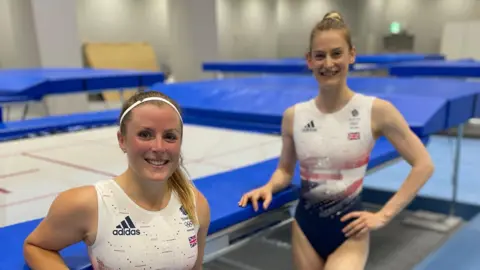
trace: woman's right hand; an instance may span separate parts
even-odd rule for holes
[[[250,191],[242,196],[238,204],[239,204],[240,207],[246,207],[246,206],[250,200],[252,204],[255,212],[258,211],[258,200],[261,199],[263,200],[263,209],[266,210],[271,202],[272,198],[272,189],[268,184],[258,188]]]

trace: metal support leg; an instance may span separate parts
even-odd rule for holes
[[[452,176],[452,199],[450,207],[450,216],[454,216],[455,214],[455,208],[457,200],[458,180],[459,168],[460,164],[461,146],[461,141],[463,137],[464,131],[464,124],[460,124],[457,130],[456,143],[455,149],[454,160]]]
[[[425,211],[419,211],[415,212],[412,216],[405,218],[404,223],[406,224],[428,229],[432,230],[446,233],[457,227],[462,222],[461,218],[455,216],[455,208],[457,201],[458,178],[460,162],[461,146],[461,141],[463,137],[464,129],[464,124],[460,124],[457,129],[456,144],[455,148],[453,168],[452,177],[452,197],[450,203],[450,210],[447,216],[429,212]]]
[[[42,101],[45,112],[46,117],[47,116],[50,116],[49,108],[47,103],[46,100],[44,100]]]
[[[215,78],[218,79],[224,79],[225,76],[224,75],[222,72],[216,72],[215,74]]]
[[[124,95],[124,90],[123,88],[119,90],[120,96],[120,101],[123,106],[125,100]]]
[[[25,120],[27,117],[29,108],[29,104],[28,102],[24,104],[23,112],[21,118],[23,120]]]

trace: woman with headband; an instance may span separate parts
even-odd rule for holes
[[[68,269],[58,252],[66,247],[81,241],[86,243],[94,269],[135,269],[141,266],[141,269],[201,269],[207,232],[210,221],[210,213],[209,206],[205,198],[194,186],[181,169],[181,147],[183,135],[183,122],[178,106],[172,100],[158,92],[140,92],[131,97],[123,106],[120,118],[120,126],[117,136],[121,150],[127,155],[128,167],[120,176],[93,185],[74,188],[61,193],[54,201],[46,217],[26,239],[24,247],[24,254],[28,265],[33,269]]]

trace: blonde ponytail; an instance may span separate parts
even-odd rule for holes
[[[194,224],[198,225],[198,219],[196,213],[196,197],[193,184],[185,174],[180,165],[174,172],[170,178],[168,183],[171,190],[176,192],[187,214],[191,220]]]

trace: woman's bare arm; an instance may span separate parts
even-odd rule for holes
[[[293,136],[293,128],[294,108],[293,106],[284,111],[282,122],[282,148],[278,166],[271,177],[269,181],[266,185],[270,187],[273,193],[283,190],[285,188],[291,183],[294,172],[295,166],[297,161]]]
[[[390,103],[381,99],[377,99],[374,104],[373,111],[373,119],[377,130],[379,134],[384,136],[389,140],[399,153],[412,167],[409,174],[400,188],[396,193],[386,204],[380,212],[389,220],[395,216],[411,202],[418,192],[433,174],[434,166],[429,154],[422,142],[412,131],[404,118],[398,110]]]
[[[60,255],[59,251],[71,245],[85,240],[89,233],[88,229],[92,223],[92,218],[96,216],[96,192],[93,186],[87,186],[68,190],[59,194],[52,204],[46,217],[42,220],[38,226],[26,239],[24,243],[24,256],[26,261],[30,268],[38,270],[45,269],[51,270],[62,269],[68,269]]]

